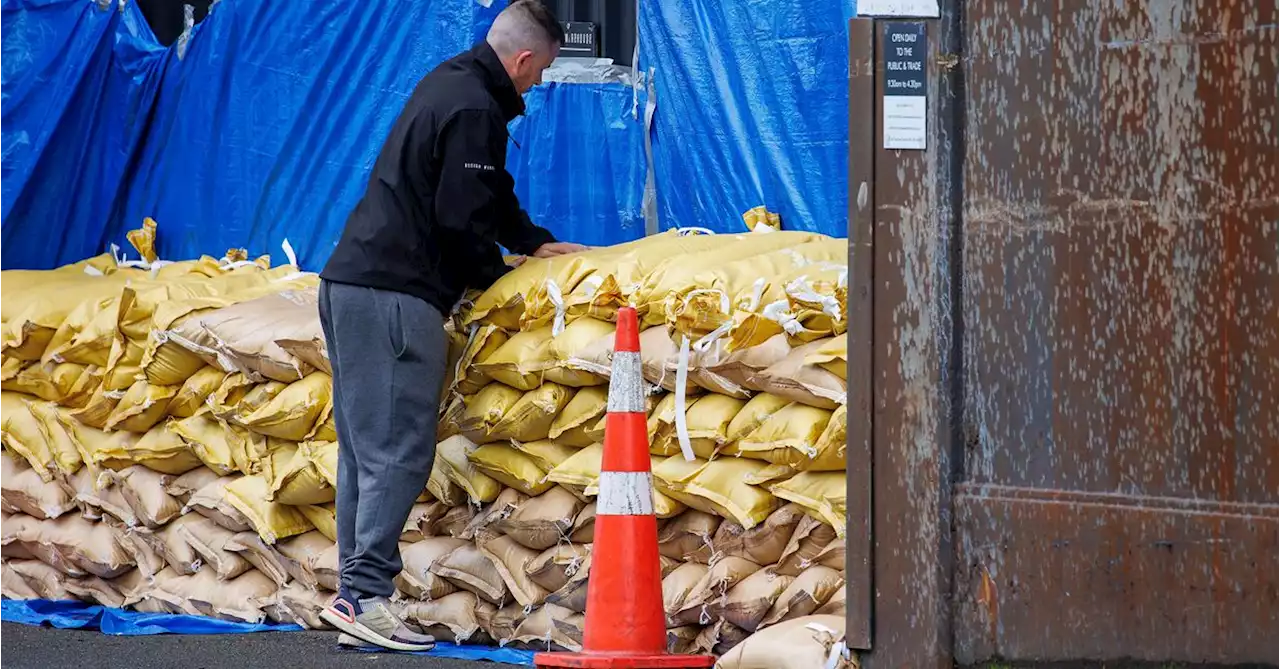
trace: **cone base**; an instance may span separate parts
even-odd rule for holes
[[[700,669],[712,667],[717,659],[712,655],[688,655],[666,654],[657,655],[624,653],[608,654],[583,652],[579,653],[539,653],[534,657],[535,668],[582,669]]]

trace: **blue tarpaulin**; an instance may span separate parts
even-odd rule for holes
[[[3,600],[0,604],[0,621],[36,626],[45,625],[62,629],[99,630],[106,634],[128,636],[166,634],[227,634],[301,631],[298,625],[264,623],[256,624],[226,621],[200,616],[146,613],[99,606],[76,601],[20,600]],[[508,648],[440,643],[432,651],[416,654],[462,660],[485,660],[510,664],[532,666],[534,653],[530,651]]]
[[[4,29],[2,36],[3,268],[47,268],[101,252],[150,215],[160,222],[159,252],[169,260],[245,246],[252,254],[275,253],[287,237],[305,268],[315,270],[327,259],[386,134],[412,88],[426,71],[480,39],[504,3],[446,0],[317,3],[223,0],[174,47],[160,47],[135,4],[92,0],[0,0]],[[639,3],[641,65],[654,73],[656,111],[651,136],[660,227],[696,225],[719,230],[741,230],[741,212],[761,204],[781,213],[784,227],[844,235],[847,63],[845,22],[854,3],[793,0],[734,2],[663,0]],[[509,165],[522,201],[535,220],[563,238],[593,244],[619,243],[643,235],[642,199],[646,173],[643,87],[614,83],[549,83],[527,94],[528,115],[513,122]]]

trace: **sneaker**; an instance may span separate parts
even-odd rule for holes
[[[364,649],[379,648],[371,644],[344,632],[340,632],[338,638],[337,642],[339,646],[347,648]]]
[[[320,614],[323,619],[343,633],[366,643],[391,650],[416,652],[431,650],[435,644],[434,637],[410,631],[393,609],[389,600],[382,596],[359,601],[344,588]]]

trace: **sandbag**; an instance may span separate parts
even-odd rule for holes
[[[238,554],[254,568],[282,587],[288,583],[291,577],[285,565],[287,561],[270,545],[266,544],[256,532],[250,531],[236,533],[231,536],[223,543],[222,548]]]
[[[832,412],[798,403],[793,403],[774,414],[749,435],[739,441],[736,447],[743,457],[758,459],[777,465],[784,465],[800,471],[843,471],[845,467],[844,440],[820,440],[832,418]]]
[[[709,568],[704,565],[690,562],[681,564],[662,580],[663,605],[668,621],[668,628],[673,626],[672,617],[683,608],[684,603],[699,584],[705,577]]]
[[[317,531],[309,531],[290,538],[281,540],[273,546],[280,556],[282,565],[293,578],[310,588],[315,588],[317,584],[315,568],[323,554],[333,546],[334,542]]]
[[[548,438],[556,443],[573,448],[585,448],[596,441],[586,435],[586,430],[604,415],[607,405],[607,387],[590,387],[579,390],[553,419],[548,432]]]
[[[0,566],[0,593],[6,599],[19,600],[38,599],[42,597],[13,566],[15,561],[10,560]]]
[[[508,333],[493,325],[478,325],[470,335],[454,367],[453,388],[458,394],[469,395],[479,390],[491,380],[476,370],[475,365],[483,362],[506,343],[509,338]]]
[[[768,465],[762,462],[732,457],[717,459],[706,464],[686,483],[677,490],[666,493],[684,503],[704,511],[712,512],[737,522],[745,529],[751,529],[768,517],[779,504],[775,496],[764,490],[748,484],[745,479]]]
[[[468,458],[473,465],[482,472],[502,484],[519,490],[527,495],[539,495],[554,486],[554,482],[547,480],[546,471],[537,465],[533,459],[514,447],[503,444],[486,444],[469,453]]]
[[[491,436],[494,427],[500,423],[503,416],[525,395],[521,391],[501,383],[494,382],[485,386],[474,395],[463,399],[465,407],[458,421],[457,427],[460,432],[471,440],[478,443],[501,440],[500,437]]]
[[[808,615],[824,604],[838,591],[844,587],[844,577],[839,571],[820,565],[814,565],[804,570],[780,595],[775,603],[761,621],[761,626],[773,625],[788,620]]]
[[[726,452],[728,427],[733,419],[746,403],[744,400],[717,394],[712,394],[699,398],[691,398],[686,413],[686,428],[691,447],[697,458],[712,459],[724,452],[729,455],[736,455],[736,449],[731,448]],[[668,456],[682,452],[675,423],[675,395],[671,394],[669,406],[665,399],[650,419],[652,426],[650,453]]]
[[[710,544],[722,520],[714,514],[693,510],[689,510],[663,524],[659,529],[658,538],[659,551],[661,555],[677,560],[683,560],[688,556],[697,556],[701,549]]]
[[[431,536],[430,529],[434,524],[448,509],[441,503],[433,501],[431,502],[418,502],[411,508],[410,513],[403,526],[400,539],[403,542],[415,543]]]
[[[88,574],[75,563],[69,547],[65,552],[62,546],[55,542],[50,529],[53,521],[43,521],[20,513],[6,516],[3,522],[3,557],[8,560],[36,559],[70,576],[79,576]]]
[[[176,533],[201,557],[203,568],[214,570],[220,580],[228,580],[236,577],[250,569],[251,565],[242,555],[228,548],[228,544],[236,534],[220,526],[206,518],[198,518],[181,526]]]
[[[457,587],[429,569],[434,562],[467,543],[465,540],[448,537],[429,537],[417,542],[401,546],[401,555],[403,570],[396,578],[397,587],[408,596],[421,600],[439,599],[457,591]]]
[[[144,380],[139,380],[129,387],[106,420],[103,428],[109,431],[118,430],[141,433],[148,431],[164,418],[170,401],[178,392],[179,386],[158,386],[150,384]]]
[[[846,525],[846,516],[843,510],[843,503],[847,496],[845,476],[843,472],[802,472],[786,480],[768,485],[769,491],[778,498],[796,503],[805,508],[806,512],[831,526],[839,537],[843,537]]]
[[[553,604],[547,604],[536,609],[526,616],[516,628],[511,640],[523,647],[546,651],[569,651],[576,652],[582,650],[581,639],[585,620],[583,615]]]
[[[491,561],[508,590],[518,603],[525,606],[534,606],[542,603],[550,591],[542,587],[526,573],[527,567],[539,557],[538,551],[527,548],[516,542],[512,537],[482,531],[476,538],[476,545],[483,555]]]
[[[459,538],[468,538],[474,536],[467,531],[478,515],[475,506],[465,503],[465,497],[462,505],[452,507],[433,524],[430,531],[433,536],[443,536]]]
[[[128,446],[129,459],[148,469],[174,476],[178,476],[199,468],[204,469],[203,463],[183,438],[177,432],[170,429],[168,424],[162,422],[153,427],[139,438]]]
[[[592,502],[576,515],[569,538],[571,542],[579,544],[589,544],[594,543],[594,530],[596,514],[596,502]]]
[[[713,618],[721,618],[730,623],[749,632],[754,632],[783,592],[792,584],[794,577],[777,574],[766,568],[751,574],[734,586],[721,598],[708,605],[708,614]]]
[[[536,467],[542,471],[544,476],[548,472],[561,464],[570,457],[577,453],[578,449],[549,439],[529,442],[511,442],[514,448],[528,457]]]
[[[326,458],[325,451],[331,451],[336,461],[337,444],[331,442],[324,444],[312,442],[305,442],[298,447],[282,466],[274,469],[268,501],[292,505],[322,504],[334,501],[336,493],[326,474],[316,463]],[[336,470],[333,476],[336,483]]]
[[[236,578],[226,581],[210,581],[208,576],[212,571],[203,571],[186,578],[193,579],[187,597],[188,603],[203,615],[236,622],[261,623],[267,618],[263,609],[274,603],[277,586],[273,581],[255,570],[249,570]]]
[[[336,511],[334,503],[314,505],[303,505],[296,508],[320,533],[331,541],[337,542]]]
[[[554,418],[564,409],[575,392],[566,386],[548,382],[526,393],[505,412],[502,417],[488,432],[487,437],[491,439],[525,441],[534,441],[547,438]]]
[[[671,618],[677,625],[688,624],[700,624],[705,625],[715,620],[711,615],[710,607],[713,603],[727,594],[733,587],[761,569],[760,565],[743,558],[728,557],[711,566],[701,580],[695,585],[678,610]]]
[[[845,380],[821,367],[804,363],[807,358],[827,345],[826,341],[820,340],[796,348],[783,360],[752,376],[747,383],[748,388],[782,397],[814,407],[832,410],[846,401],[846,385]]]
[[[77,567],[85,573],[105,578],[112,578],[124,573],[135,566],[129,554],[117,541],[115,532],[108,524],[89,521],[77,515],[68,515],[55,520],[45,521],[40,525],[40,541],[52,544]],[[69,574],[75,576],[83,574]]]
[[[442,463],[438,452],[434,459],[432,470],[426,486],[426,492],[432,497],[447,507],[456,507],[468,504],[469,495],[463,489],[449,478],[446,465]]]
[[[843,616],[815,615],[795,619],[763,630],[749,637],[721,657],[716,664],[722,669],[808,669],[816,667],[831,669],[853,669],[859,665],[846,647],[844,640],[845,620]]]
[[[220,478],[219,474],[206,467],[199,467],[172,479],[165,486],[165,492],[177,499],[185,505],[196,492],[205,486]]]
[[[266,448],[265,437],[252,434],[244,428],[218,419],[210,412],[199,412],[191,417],[168,423],[168,428],[182,438],[201,462],[210,469],[224,476],[246,469],[249,463],[265,454]]]
[[[704,563],[713,562],[728,556],[742,557],[762,565],[773,565],[781,559],[799,524],[810,518],[798,504],[787,504],[770,514],[764,522],[751,529],[745,529],[735,521],[723,521],[708,545],[704,546],[691,558]]]
[[[180,531],[185,524],[199,521],[203,518],[198,514],[187,514],[177,518],[166,526],[152,533],[139,533],[140,538],[149,543],[153,550],[163,556],[169,567],[179,574],[192,574],[199,570],[203,563],[201,556],[196,552]]]
[[[297,508],[276,502],[267,501],[270,493],[270,483],[264,476],[241,476],[226,485],[227,501],[247,519],[251,527],[256,530],[266,543],[273,544],[281,539],[297,535],[311,530],[314,526]]]
[[[806,513],[797,525],[774,569],[779,574],[797,576],[806,568],[815,563],[819,554],[836,538],[835,530],[828,524]],[[784,509],[797,505],[788,504]]]
[[[523,503],[508,516],[494,522],[495,529],[510,537],[519,544],[535,551],[542,551],[555,545],[568,536],[577,516],[585,504],[563,488],[555,486]]]
[[[548,350],[552,335],[550,327],[514,334],[503,345],[483,362],[473,365],[476,371],[493,380],[522,391],[531,391],[543,383],[546,372],[554,362]]]
[[[43,438],[51,460],[51,466],[63,475],[74,474],[83,464],[83,458],[62,422],[69,419],[69,410],[58,408],[55,404],[44,402],[33,402],[27,404],[32,416],[36,419],[40,434]],[[16,433],[9,433],[15,437]]]
[[[170,401],[166,411],[168,415],[179,418],[188,418],[204,407],[208,397],[220,387],[227,374],[214,366],[206,366],[196,372],[188,378],[183,383]]]
[[[443,465],[446,476],[464,490],[474,503],[491,503],[501,491],[501,484],[477,469],[472,463],[469,456],[477,448],[476,444],[465,436],[457,435],[437,444],[437,466]]]
[[[438,559],[429,568],[430,572],[446,579],[463,589],[473,592],[486,601],[499,606],[503,605],[509,596],[506,584],[491,560],[474,544],[466,543]]]
[[[846,379],[848,366],[847,359],[847,349],[848,337],[832,337],[821,342],[804,357],[803,364],[807,366],[818,366],[843,380]]]
[[[118,543],[128,556],[128,560],[137,566],[136,572],[142,578],[148,580],[152,579],[168,565],[162,553],[154,549],[152,545],[143,534],[149,531],[142,528],[120,527],[113,527]]]
[[[236,532],[245,531],[252,529],[248,518],[229,501],[227,491],[227,486],[236,480],[236,477],[226,476],[214,480],[192,494],[185,506],[186,510],[193,510],[200,514],[213,520],[223,527]]]
[[[124,393],[123,391],[112,391],[106,388],[103,383],[99,383],[95,387],[88,400],[81,406],[71,413],[71,417],[77,423],[100,430],[105,428],[107,422]]]
[[[496,608],[491,604],[477,597],[474,593],[463,591],[446,595],[438,599],[430,601],[411,602],[405,608],[406,619],[415,623],[427,633],[440,640],[451,640],[457,643],[484,643],[488,637],[484,622],[496,612]]]
[[[27,365],[10,378],[0,383],[0,389],[10,392],[15,392],[31,396],[45,401],[54,402],[60,401],[72,392],[81,375],[85,372],[86,366],[73,363],[42,363],[36,362]]]
[[[339,559],[340,549],[336,543],[329,548],[321,552],[316,558],[312,567],[317,585],[325,590],[335,592],[341,589],[341,567]]]
[[[330,401],[332,386],[331,377],[321,372],[314,372],[300,380],[290,384],[263,406],[238,420],[241,425],[257,433],[292,441],[300,441],[308,437]]]
[[[277,600],[280,606],[284,607],[292,618],[294,623],[309,629],[327,629],[331,626],[320,617],[320,612],[326,607],[331,596],[324,592],[311,590],[297,583],[293,583],[277,591]]]
[[[37,560],[14,560],[6,563],[40,599],[60,601],[74,599],[73,595],[65,589],[65,577],[62,573],[50,566]]]
[[[0,437],[6,449],[26,460],[27,464],[35,470],[35,475],[44,481],[51,481],[57,468],[51,451],[49,442],[40,426],[40,422],[32,412],[28,398],[18,393],[4,392],[0,394],[0,416],[3,426],[0,430]]]
[[[182,513],[182,504],[166,492],[166,488],[173,480],[172,476],[159,473],[138,465],[114,473],[113,479],[136,517],[146,527],[157,528],[166,524]]]
[[[0,457],[0,463],[3,463],[3,471],[0,475],[0,492],[6,504],[30,516],[40,519],[49,519],[56,518],[75,509],[75,504],[68,492],[56,483],[43,481],[35,469],[21,467],[10,457]]]
[[[842,587],[837,590],[825,604],[814,610],[813,615],[835,615],[843,617],[846,615],[846,601],[847,587]]]
[[[547,549],[526,565],[525,572],[530,580],[549,593],[561,590],[580,570],[588,569],[591,557],[590,546],[579,544],[560,544]]]

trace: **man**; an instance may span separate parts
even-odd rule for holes
[[[393,579],[402,569],[397,540],[416,498],[424,488],[434,460],[437,411],[445,373],[447,350],[443,319],[467,288],[484,288],[506,271],[499,244],[517,254],[548,257],[582,250],[580,245],[557,242],[548,231],[533,224],[518,203],[505,162],[509,122],[524,111],[522,93],[541,82],[542,71],[556,58],[564,35],[556,18],[537,1],[519,0],[500,13],[483,43],[433,69],[417,86],[393,128],[375,164],[364,195],[348,219],[344,233],[321,276],[320,313],[333,372],[334,415],[339,438],[338,484],[336,497],[341,590],[321,616],[343,633],[343,643],[364,642],[396,651],[430,650],[435,640],[408,629],[388,598],[394,591]]]

